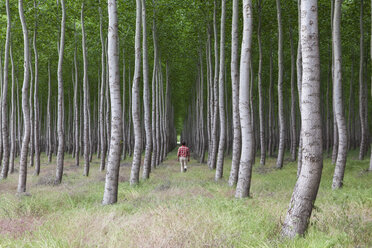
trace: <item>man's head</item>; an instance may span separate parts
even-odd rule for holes
[[[184,141],[181,142],[182,146],[186,146],[186,142]]]

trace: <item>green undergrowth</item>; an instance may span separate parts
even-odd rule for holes
[[[42,158],[42,174],[37,177],[32,175],[34,169],[29,167],[28,188],[29,196],[19,196],[15,195],[18,177],[16,173],[0,183],[0,247],[372,247],[372,174],[366,171],[369,161],[357,161],[353,152],[349,154],[343,189],[331,191],[332,176],[334,168],[329,159],[325,158],[323,174],[318,196],[306,236],[290,240],[282,239],[280,235],[281,224],[284,219],[296,179],[297,163],[287,161],[282,170],[275,170],[275,159],[269,158],[265,166],[260,166],[258,157],[253,172],[251,198],[240,200],[234,198],[234,189],[227,185],[231,159],[226,157],[223,180],[214,182],[214,171],[209,170],[206,164],[201,165],[192,160],[187,173],[180,173],[175,153],[171,153],[165,162],[152,172],[150,180],[142,180],[138,186],[131,187],[128,182],[130,171],[130,160],[123,161],[121,165],[118,204],[107,206],[101,206],[104,186],[105,172],[99,172],[99,160],[94,156],[91,166],[89,178],[82,176],[84,160],[79,167],[75,167],[73,158],[66,156],[65,170],[62,185],[53,185],[55,163],[48,164],[46,158]]]

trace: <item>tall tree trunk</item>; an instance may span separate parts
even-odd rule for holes
[[[101,145],[100,143],[101,152],[101,156],[100,171],[106,170],[105,169],[105,165],[107,149],[106,138],[105,132],[106,133],[104,122],[104,105],[105,101],[104,96],[105,83],[106,79],[105,70],[105,47],[103,34],[102,25],[102,12],[101,7],[99,7],[100,19],[100,29],[101,51],[101,78],[100,99],[100,106],[99,110],[100,120],[100,137]]]
[[[278,31],[279,35],[278,36],[278,106],[279,126],[280,130],[279,135],[279,141],[278,156],[276,166],[279,170],[283,167],[283,163],[285,144],[285,124],[284,117],[283,94],[283,69],[284,71],[283,64],[283,33],[282,28],[281,11],[280,0],[276,0],[277,8]]]
[[[148,69],[148,62],[147,39],[146,15],[146,5],[145,0],[141,0],[142,8],[142,16],[143,38],[143,44],[142,42],[143,50],[143,90],[144,112],[144,117],[146,138],[145,157],[144,161],[143,178],[148,179],[150,174],[151,166],[152,139],[151,121],[150,114],[150,94],[149,90]]]
[[[29,55],[30,59],[29,68],[30,66],[30,89],[29,96],[30,114],[30,130],[31,128],[30,137],[30,141],[29,146],[30,152],[29,150],[30,160],[30,167],[33,167],[34,165],[34,125],[33,106],[33,82],[34,78],[33,75],[32,64],[31,59],[32,61],[31,50]],[[31,44],[31,39],[30,42]]]
[[[239,0],[233,0],[233,8],[232,31],[232,36],[231,45],[232,43],[231,62],[232,98],[233,110],[233,144],[232,159],[231,170],[229,180],[229,185],[232,186],[236,184],[238,179],[239,164],[240,160],[241,150],[241,130],[239,110],[239,82],[238,53],[238,44],[239,32],[238,28],[239,16]]]
[[[330,82],[332,78],[332,65],[333,57],[331,57],[329,61],[328,75],[326,93],[326,134],[326,149],[328,154],[330,151],[330,146],[331,138],[330,134],[331,126],[330,128],[331,120],[330,122],[331,115],[329,107],[329,98],[330,98],[329,94]]]
[[[366,125],[365,118],[367,107],[365,106],[366,90],[364,86],[364,78],[363,80],[364,74],[363,60],[364,58],[364,43],[363,39],[364,35],[363,22],[363,0],[360,0],[360,57],[359,80],[359,110],[360,120],[361,134],[360,149],[359,156],[359,160],[363,160],[368,146],[367,143],[367,132],[368,126]]]
[[[301,41],[303,61],[303,68],[301,108],[302,135],[303,149],[302,166],[301,173],[297,180],[286,217],[282,229],[282,235],[286,237],[293,238],[297,235],[303,235],[307,228],[318,190],[323,166],[322,147],[322,127],[320,99],[320,65],[318,35],[318,0],[307,0],[301,2]]]
[[[333,56],[334,60],[333,81],[334,84],[333,89],[333,98],[335,115],[337,120],[338,134],[338,152],[335,170],[333,179],[332,188],[335,189],[342,187],[343,183],[344,171],[345,171],[347,155],[347,130],[345,118],[344,113],[344,109],[342,87],[342,65],[341,61],[342,57],[341,48],[341,35],[340,31],[341,21],[341,10],[342,0],[335,0],[334,6],[332,44],[333,42]]]
[[[299,32],[298,46],[297,53],[297,59],[296,63],[297,73],[297,85],[299,104],[300,113],[301,113],[302,93],[302,82],[303,76],[302,53],[301,36],[301,32]],[[297,177],[299,176],[301,171],[302,165],[302,152],[303,148],[302,135],[303,135],[302,128],[302,124],[301,124],[300,129],[299,141],[298,150],[298,162]],[[298,0],[298,30],[301,30],[301,1],[303,0]],[[300,114],[300,119],[301,119],[302,118]],[[300,124],[301,123],[303,122],[300,120]]]
[[[29,95],[29,53],[28,32],[24,15],[23,4],[23,0],[18,0],[18,6],[20,18],[22,26],[24,42],[24,72],[22,92],[22,109],[24,120],[24,132],[22,144],[20,161],[19,172],[19,178],[17,192],[22,193],[26,192],[27,169],[27,165],[28,147],[30,139],[30,110],[28,102],[29,98],[28,93]]]
[[[48,91],[47,110],[47,120],[48,138],[48,162],[51,163],[52,159],[53,152],[52,149],[52,137],[51,120],[51,116],[52,114],[50,109],[51,101],[51,86],[50,63],[50,59],[48,62]]]
[[[34,140],[35,162],[35,170],[34,174],[39,176],[40,170],[40,135],[39,120],[40,122],[39,115],[39,110],[38,89],[38,61],[37,40],[37,5],[36,0],[34,0],[35,16],[35,27],[33,41],[34,49],[35,63],[35,67],[34,71],[35,75],[34,84]]]
[[[258,32],[257,36],[258,38],[259,56],[259,60],[258,79],[259,101],[259,120],[260,126],[259,124],[260,130],[260,150],[261,154],[260,163],[261,165],[265,165],[266,153],[265,135],[264,118],[263,94],[262,83],[262,57],[261,26],[261,14],[262,10],[261,5],[261,0],[259,0],[258,5],[259,12],[258,23]]]
[[[84,0],[82,4],[81,15],[82,37],[83,62],[84,73],[83,78],[83,97],[84,125],[83,129],[84,135],[84,158],[85,162],[84,167],[84,176],[89,176],[90,159],[89,156],[90,153],[89,148],[89,122],[90,122],[88,110],[89,105],[88,104],[88,85],[87,87],[88,81],[87,69],[88,67],[87,62],[85,40],[84,14]]]
[[[75,40],[74,59],[75,76],[74,95],[74,122],[75,136],[74,140],[75,144],[75,160],[76,166],[79,166],[80,147],[79,136],[79,116],[78,93],[78,89],[81,87],[78,87],[79,83],[78,78],[78,74],[77,55],[77,45],[76,30],[75,33]]]
[[[135,47],[135,68],[133,80],[132,91],[132,112],[134,132],[135,141],[132,166],[130,180],[130,185],[135,185],[139,183],[139,175],[141,162],[142,134],[141,126],[140,103],[140,85],[141,63],[141,10],[142,12],[141,4],[141,0],[136,0],[136,24]]]
[[[223,175],[224,152],[226,137],[226,124],[225,115],[224,92],[224,77],[225,69],[224,71],[225,59],[225,47],[224,49],[225,41],[225,8],[226,0],[221,0],[221,15],[220,48],[220,54],[219,85],[219,102],[220,124],[220,136],[218,150],[217,158],[216,171],[215,180],[221,179]]]
[[[297,140],[296,135],[297,137],[296,126],[296,119],[295,98],[295,54],[293,41],[292,30],[290,26],[290,38],[291,58],[291,116],[290,127],[291,133],[290,131],[291,147],[290,151],[291,153],[291,160],[294,161],[296,160],[296,154]]]
[[[123,86],[123,90],[122,107],[122,117],[123,141],[123,152],[122,157],[124,161],[126,158],[126,151],[127,153],[126,144],[126,140],[125,136],[126,124],[125,120],[126,112],[126,77],[125,70],[126,72],[125,55],[125,49],[123,48]]]
[[[15,81],[15,72],[13,56],[12,51],[12,45],[10,45],[10,55],[12,70],[12,79],[11,98],[11,107],[10,126],[10,131],[11,145],[10,156],[9,173],[14,173],[14,161],[16,154],[16,126],[15,105],[14,101],[15,101],[14,95],[15,85],[14,87]]]
[[[62,70],[63,64],[64,44],[65,32],[65,21],[66,23],[65,14],[65,5],[64,0],[61,0],[62,11],[61,32],[60,43],[59,47],[58,74],[58,116],[57,121],[58,143],[57,165],[56,176],[56,183],[61,183],[62,181],[63,170],[64,160],[64,121],[64,99],[63,94],[64,96],[63,85],[63,74]]]
[[[208,140],[208,167],[211,168],[212,155],[213,151],[213,126],[214,110],[213,106],[214,102],[213,78],[212,60],[211,49],[211,33],[210,26],[208,26],[207,37],[207,49],[206,47],[207,56],[206,61],[207,59],[208,77],[208,119],[209,123],[207,124],[208,126],[209,135]]]
[[[117,202],[118,186],[119,172],[123,138],[122,131],[122,117],[120,87],[119,65],[118,46],[117,42],[118,36],[118,28],[117,13],[116,0],[108,0],[108,15],[109,19],[108,38],[108,67],[111,101],[111,139],[108,160],[106,178],[103,200],[104,205],[116,203]]]
[[[7,102],[8,80],[8,71],[10,43],[11,27],[11,18],[10,13],[9,0],[6,0],[7,23],[6,40],[5,49],[4,68],[3,79],[2,102],[2,127],[3,147],[4,151],[3,160],[3,164],[1,174],[1,179],[6,179],[8,175],[9,165],[9,142],[8,125]]]
[[[273,62],[272,49],[270,46],[270,69],[269,76],[270,80],[269,91],[269,115],[268,119],[269,125],[268,123],[269,129],[269,133],[268,150],[270,158],[272,155],[273,157],[274,139],[273,114],[273,69]]]
[[[210,169],[215,169],[216,167],[216,160],[218,145],[217,139],[218,139],[217,131],[218,123],[218,113],[219,115],[218,106],[219,99],[218,96],[218,67],[219,63],[218,58],[219,60],[218,47],[217,22],[217,9],[217,4],[216,0],[214,2],[213,28],[214,30],[214,52],[215,58],[213,88],[214,99],[213,110],[214,114],[213,118],[212,131],[213,151],[212,149]]]
[[[235,197],[239,198],[248,197],[249,195],[252,171],[253,163],[253,143],[252,143],[254,132],[252,128],[251,117],[251,109],[249,95],[250,97],[249,88],[250,74],[251,52],[253,22],[253,17],[252,0],[243,0],[243,38],[241,50],[240,69],[239,107],[242,135],[242,146],[238,180]]]

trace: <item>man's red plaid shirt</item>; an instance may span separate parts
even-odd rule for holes
[[[185,146],[181,146],[178,150],[178,152],[177,156],[180,157],[189,157],[190,155],[189,148]]]

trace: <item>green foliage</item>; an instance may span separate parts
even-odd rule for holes
[[[172,100],[175,107],[175,119],[178,132],[182,129],[183,122],[192,94],[192,89],[197,76],[198,54],[201,50],[205,64],[205,46],[207,34],[207,27],[211,24],[213,15],[213,1],[176,0],[147,1],[147,17],[150,75],[152,75],[153,57],[152,25],[154,15],[156,19],[161,59],[165,75],[165,63],[168,62],[170,70],[170,79],[172,90]],[[51,61],[52,75],[52,95],[55,96],[57,91],[57,63],[58,59],[57,46],[60,28],[61,10],[56,1],[37,0],[38,4],[37,18],[39,61],[39,79],[41,103],[46,102],[47,90],[47,62]],[[343,1],[342,27],[343,75],[344,95],[346,100],[350,97],[348,93],[349,84],[353,82],[355,103],[358,104],[357,91],[359,47],[359,11],[360,1],[352,0]],[[64,56],[64,76],[66,106],[73,101],[66,101],[73,96],[71,78],[75,43],[74,26],[76,22],[79,72],[79,83],[82,83],[81,23],[80,16],[82,0],[65,0],[67,17],[66,30],[66,46]],[[99,22],[98,1],[86,0],[85,14],[88,60],[88,74],[92,104],[96,101],[101,60],[101,47],[99,35]],[[264,92],[268,92],[269,82],[269,59],[271,50],[274,56],[274,98],[276,102],[277,46],[277,26],[275,1],[269,0],[262,0],[263,79],[263,86]],[[127,88],[132,79],[134,60],[135,1],[117,1],[118,5],[120,58],[120,64],[123,60],[123,48],[125,51]],[[298,41],[297,6],[297,0],[282,1],[283,28],[284,38],[284,85],[285,95],[290,96],[290,53],[289,28],[292,27],[295,47]],[[328,78],[331,38],[331,6],[330,1],[319,1],[319,36],[320,42],[322,87],[325,101],[325,89]],[[17,1],[10,1],[12,21],[12,41],[18,82],[22,85],[23,69],[23,44],[22,31],[19,19]],[[365,79],[369,90],[370,84],[370,49],[369,45],[370,35],[370,1],[364,1],[365,58],[367,62]],[[230,59],[232,2],[227,0],[226,11],[226,68],[227,90],[230,98],[231,89],[230,84]],[[253,55],[252,60],[255,77],[254,100],[257,101],[257,81],[256,77],[258,66],[257,20],[254,21],[253,44],[252,49]],[[24,0],[24,7],[31,43],[35,22],[35,10],[33,6],[33,0]],[[5,1],[1,1],[0,6],[0,47],[4,47],[6,24]],[[107,2],[102,0],[100,4],[103,14],[104,35],[107,35]],[[218,28],[220,20],[220,1],[217,1],[217,16]],[[255,20],[258,14],[257,0],[253,2]],[[351,68],[354,59],[355,62],[353,79],[351,77]],[[242,31],[242,14],[240,10],[239,27]],[[129,88],[125,91],[128,95]],[[269,94],[263,94],[267,98]]]

